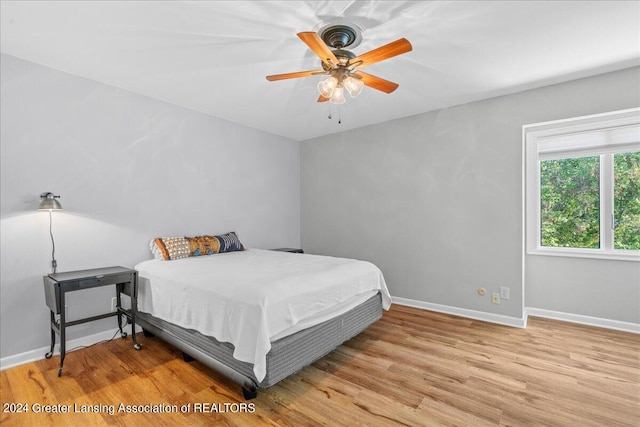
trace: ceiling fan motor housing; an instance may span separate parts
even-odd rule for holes
[[[332,25],[325,28],[319,34],[322,39],[327,45],[336,49],[341,49],[351,45],[361,38],[360,32],[354,28],[350,26],[342,24]]]

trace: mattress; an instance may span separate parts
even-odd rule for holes
[[[259,382],[255,375],[252,364],[240,361],[233,357],[233,344],[221,342],[212,337],[206,336],[195,330],[186,329],[154,317],[147,313],[138,313],[137,319],[143,327],[152,327],[151,332],[162,331],[164,338],[172,337],[171,342],[181,344],[180,348],[189,355],[190,349],[195,351],[194,356],[198,353],[205,354],[245,377],[249,378],[259,387],[266,388],[297,372],[325,355],[346,341],[357,335],[380,318],[382,313],[382,295],[378,293],[361,304],[338,316],[273,342],[270,351],[266,357],[266,376]]]
[[[218,342],[232,344],[234,359],[251,365],[258,383],[262,382],[267,374],[266,357],[272,347],[271,341],[281,338],[286,332],[302,325],[307,328],[328,319],[325,314],[342,306],[350,309],[357,298],[379,293],[382,307],[388,309],[391,299],[381,272],[374,264],[363,261],[323,256],[251,249],[247,251],[188,258],[171,261],[150,260],[138,264],[139,280],[138,306],[140,311],[167,322],[215,338]]]

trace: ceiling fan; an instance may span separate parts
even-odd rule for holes
[[[327,79],[319,82],[317,87],[320,94],[317,102],[324,102],[329,101],[335,104],[341,104],[345,102],[345,90],[353,97],[359,96],[365,85],[389,94],[398,88],[398,84],[361,71],[360,69],[373,64],[393,57],[411,51],[412,47],[408,40],[402,38],[358,56],[344,48],[354,44],[361,37],[356,28],[342,24],[328,26],[319,34],[315,32],[301,32],[296,35],[322,60],[322,70],[314,70],[272,75],[266,77],[268,81],[273,81],[317,75],[330,75]]]

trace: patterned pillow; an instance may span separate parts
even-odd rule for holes
[[[244,251],[245,248],[240,241],[238,237],[236,232],[230,232],[222,235],[216,236],[220,243],[220,253],[238,251]]]
[[[244,251],[245,249],[235,232],[231,232],[222,235],[212,236],[204,236],[188,237],[186,238],[189,243],[189,256],[193,256],[208,255],[236,251]]]
[[[156,238],[150,242],[150,249],[156,259],[163,260],[172,260],[195,256],[208,255],[227,252],[240,251],[244,251],[245,249],[235,232],[231,232],[222,235],[214,236],[178,237],[170,237]]]
[[[194,237],[188,237],[186,238],[189,244],[189,256],[193,256],[208,255],[219,253],[220,243],[216,236],[198,236]]]
[[[157,238],[152,241],[152,251],[157,259],[170,260],[185,258],[189,256],[189,244],[186,238],[182,237],[164,237],[162,238]]]

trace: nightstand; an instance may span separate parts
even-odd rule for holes
[[[141,350],[141,345],[136,342],[135,327],[135,307],[137,307],[137,271],[123,267],[108,267],[51,274],[43,277],[46,303],[50,310],[51,345],[50,350],[44,357],[48,359],[52,357],[56,338],[56,333],[60,335],[60,364],[58,376],[62,376],[66,347],[66,328],[72,326],[105,318],[117,316],[118,325],[122,339],[128,335],[122,329],[122,315],[132,324],[132,339],[135,350]],[[116,311],[76,320],[70,322],[66,320],[65,295],[68,292],[100,287],[110,285],[116,285]],[[121,305],[121,293],[131,297],[131,309],[124,309]]]
[[[302,249],[298,248],[277,248],[273,249],[269,249],[273,251],[278,251],[294,253],[304,253],[304,251]]]

